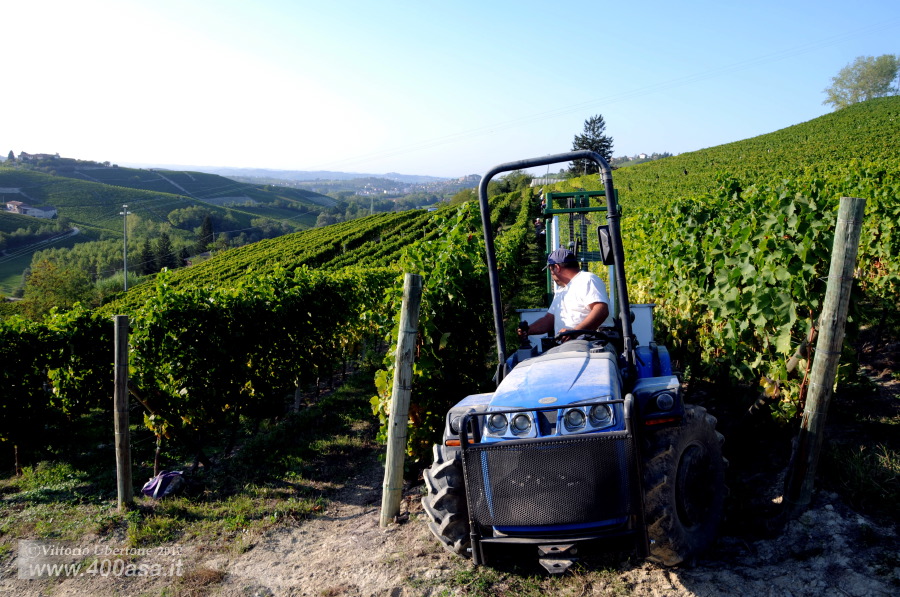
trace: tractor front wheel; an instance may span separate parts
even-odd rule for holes
[[[424,476],[427,493],[421,502],[430,520],[429,527],[432,532],[448,550],[459,555],[469,556],[470,530],[460,451],[450,451],[439,445],[434,445],[434,461],[431,467],[425,471]]]
[[[651,434],[649,450],[645,457],[644,479],[646,523],[650,540],[650,559],[666,566],[670,566],[693,561],[699,553],[709,547],[715,538],[722,516],[725,493],[724,472],[726,465],[721,448],[724,437],[715,430],[716,419],[702,407],[687,405],[683,426],[664,429]]]

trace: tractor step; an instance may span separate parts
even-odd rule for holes
[[[561,544],[539,545],[538,550],[539,563],[551,574],[560,574],[564,573],[578,560],[577,553],[577,546],[573,543]]]

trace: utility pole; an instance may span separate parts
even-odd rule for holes
[[[119,213],[123,216],[123,259],[124,281],[124,289],[126,292],[128,287],[127,282],[127,216],[130,213],[127,209],[128,205],[123,205],[123,211]]]

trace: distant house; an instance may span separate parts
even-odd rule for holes
[[[60,159],[59,153],[53,154],[30,154],[26,152],[20,152],[19,157],[19,161],[34,161],[43,160]]]
[[[28,205],[20,201],[8,201],[6,204],[6,210],[10,212],[34,217],[50,219],[57,216],[57,209],[51,206],[43,206],[37,207]]]

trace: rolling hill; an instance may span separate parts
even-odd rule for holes
[[[62,246],[122,238],[122,205],[128,205],[130,233],[135,243],[143,236],[153,236],[166,229],[182,246],[192,242],[203,215],[207,214],[213,219],[216,232],[245,233],[261,226],[276,226],[288,231],[314,227],[319,212],[335,204],[333,198],[310,191],[266,185],[239,183],[218,175],[189,172],[166,172],[116,167],[64,158],[47,158],[22,164],[6,163],[0,167],[0,200],[55,207],[59,218],[51,221],[0,211],[0,251],[0,289],[10,292],[21,280],[21,271],[30,264],[30,254],[24,254],[22,249],[40,242],[63,226],[77,228],[80,233]]]
[[[613,177],[626,217],[642,218],[648,209],[673,201],[700,197],[721,189],[723,177],[738,180],[745,187],[805,177],[834,181],[846,181],[848,169],[857,169],[867,164],[872,167],[895,167],[900,159],[900,147],[894,141],[900,138],[900,96],[873,100],[766,135],[615,170]],[[291,249],[302,238],[315,236],[314,244],[325,246],[340,246],[345,242],[349,222],[275,239],[230,252],[219,259],[242,264],[233,271],[243,271],[250,267],[263,272],[277,254],[281,266],[289,268],[304,264],[320,267],[338,267],[344,262],[332,262]],[[596,176],[571,179],[553,186],[556,190],[591,189],[603,188]],[[373,227],[380,217],[386,225],[397,217],[386,213],[371,220]],[[509,155],[498,158],[499,162],[526,156]],[[216,268],[216,259],[203,267]],[[891,176],[900,175],[900,169],[894,169]],[[213,282],[213,278],[203,278],[206,283]],[[231,277],[221,280],[230,284]],[[400,226],[393,233],[400,234]]]
[[[48,164],[47,160],[38,163],[33,170],[6,166],[0,169],[0,188],[18,188],[26,200],[52,205],[59,210],[59,215],[77,224],[117,231],[120,227],[119,213],[123,204],[128,204],[131,211],[144,210],[151,219],[163,220],[174,209],[200,204],[217,213],[231,213],[243,225],[249,225],[249,220],[255,217],[267,217],[294,222],[297,228],[308,227],[321,209],[336,204],[330,197],[304,190],[239,183],[218,175],[186,172],[166,172],[81,164],[76,160],[60,159]],[[68,161],[76,165],[56,164]],[[306,218],[297,218],[298,214],[305,214]]]
[[[706,193],[716,188],[719,176],[730,176],[749,184],[810,174],[825,178],[841,175],[851,163],[894,163],[900,156],[900,96],[873,99],[809,121],[756,137],[619,169],[613,175],[624,205],[652,203]],[[589,178],[571,180],[559,188],[597,188],[597,181]]]

